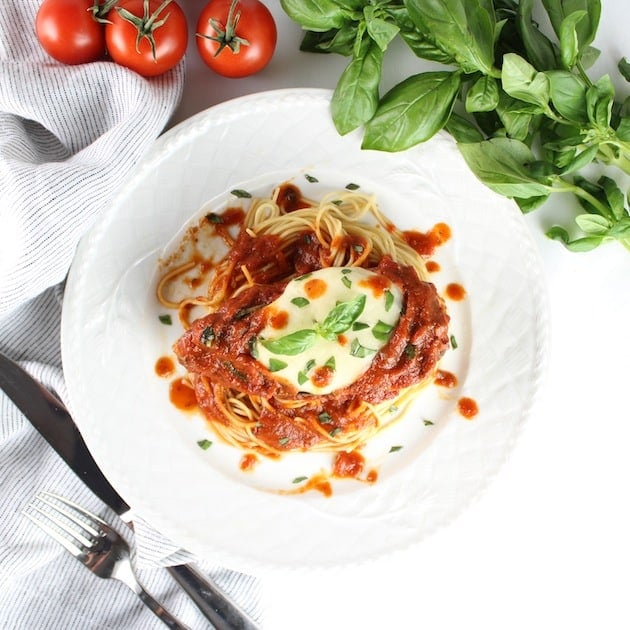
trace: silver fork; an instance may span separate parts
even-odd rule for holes
[[[138,595],[142,602],[170,628],[178,630],[188,630],[187,626],[181,623],[145,590],[136,577],[130,558],[130,549],[128,544],[116,531],[100,518],[71,501],[61,496],[47,492],[40,492],[35,499],[48,507],[44,509],[34,500],[22,513],[35,524],[63,546],[76,558],[98,577],[106,579],[111,578],[118,579],[128,586]]]

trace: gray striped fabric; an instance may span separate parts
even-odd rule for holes
[[[64,280],[79,239],[106,208],[116,190],[167,123],[180,98],[184,79],[183,64],[163,77],[147,80],[109,62],[63,67],[43,53],[34,34],[34,21],[38,0],[3,0],[0,12],[0,351],[15,359],[64,399],[66,394],[61,367],[59,332]],[[104,582],[93,576],[57,544],[30,524],[20,513],[39,489],[63,494],[116,523],[116,517],[86,489],[0,391],[0,629],[155,628],[164,627],[125,586],[114,581]],[[136,563],[148,589],[193,629],[207,627],[206,621],[161,566],[192,559],[142,521],[137,522]],[[260,621],[258,579],[203,563],[199,564],[255,618]]]

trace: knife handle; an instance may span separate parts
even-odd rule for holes
[[[189,564],[166,567],[170,574],[190,597],[200,610],[210,621],[217,630],[260,630],[259,626],[250,618],[248,614],[232,601],[228,597],[216,583],[193,568]]]

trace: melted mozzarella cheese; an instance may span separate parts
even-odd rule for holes
[[[266,324],[255,344],[256,357],[263,365],[301,391],[313,394],[326,394],[353,383],[367,370],[376,354],[387,342],[400,317],[402,306],[402,293],[399,287],[383,276],[365,269],[349,267],[329,267],[297,278],[289,282],[280,298],[265,307]]]

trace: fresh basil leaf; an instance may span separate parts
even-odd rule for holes
[[[531,149],[525,143],[509,138],[494,138],[480,143],[459,144],[459,149],[468,165],[476,176],[490,188],[496,192],[505,196],[522,198],[537,197],[546,194],[552,190],[552,181],[546,178],[539,180],[532,175],[528,165],[536,161]]]
[[[550,82],[550,95],[553,106],[560,115],[570,121],[578,123],[583,123],[587,122],[588,118],[586,111],[586,86],[583,81],[571,72],[560,70],[546,72]]]
[[[358,331],[363,330],[367,328],[369,328],[369,324],[356,321],[352,326],[352,330],[354,331]]]
[[[361,46],[358,56],[354,56],[341,75],[334,90],[331,103],[331,114],[337,130],[342,136],[363,125],[372,118],[377,109],[379,98],[379,87],[383,56],[383,52],[371,39],[366,38]]]
[[[564,20],[570,15],[578,11],[584,11],[585,15],[580,20],[575,23],[575,29],[579,51],[585,50],[587,46],[593,42],[599,23],[601,12],[601,5],[600,0],[541,0],[549,16],[553,29],[560,40],[561,36],[562,26]]]
[[[160,322],[165,325],[172,325],[172,318],[170,314],[162,314],[158,316]]]
[[[599,148],[596,144],[580,152],[562,169],[562,173],[566,174],[580,170],[592,162],[596,158]]]
[[[598,181],[598,185],[602,188],[608,205],[612,212],[613,217],[617,220],[621,220],[628,215],[628,213],[624,206],[624,196],[615,180],[605,176],[602,176]]]
[[[538,109],[535,105],[515,99],[502,91],[500,97],[496,112],[508,136],[514,139],[522,141],[526,141],[530,134],[530,128],[534,119],[534,112]]]
[[[493,111],[497,107],[499,100],[499,87],[495,78],[488,76],[482,76],[475,81],[467,93],[465,100],[465,107],[467,112]]]
[[[480,71],[486,75],[493,75],[494,53],[494,38],[496,19],[492,2],[484,0],[406,0],[405,5],[412,20],[421,32],[428,33],[435,44],[454,59],[466,74]]]
[[[394,301],[394,294],[388,289],[384,292],[385,298],[385,308],[386,312],[390,312],[389,311],[393,305]]]
[[[373,5],[369,5],[364,8],[364,14],[366,21],[367,32],[370,37],[383,52],[386,51],[391,41],[396,37],[400,30],[399,26],[377,16],[379,8]]]
[[[233,189],[232,191],[231,189],[231,194],[238,198],[250,198],[252,197],[251,193],[243,189]],[[223,222],[222,218],[221,217],[221,221],[214,221],[217,222]]]
[[[610,223],[606,218],[600,215],[590,214],[580,214],[575,218],[575,222],[582,231],[590,235],[604,235],[609,231]]]
[[[280,0],[282,8],[292,20],[296,22],[303,28],[312,31],[326,31],[341,28],[345,24],[347,17],[347,13],[341,5],[334,0]]]
[[[542,72],[538,72],[533,66],[520,56],[514,53],[504,54],[501,76],[502,86],[506,93],[515,98],[537,106],[543,111],[547,108],[550,96],[550,86],[548,77]]]
[[[586,89],[586,108],[588,119],[595,125],[607,129],[610,123],[614,98],[614,87],[610,78],[608,75],[604,75],[594,84]]]
[[[514,200],[517,204],[522,212],[526,214],[534,210],[539,207],[549,199],[549,194],[546,195],[536,196],[523,199],[514,197]]]
[[[334,356],[332,356],[324,363],[324,367],[334,371],[336,370],[336,361]]]
[[[445,126],[445,130],[453,136],[457,143],[472,142],[479,142],[485,139],[483,135],[474,124],[462,116],[453,112],[452,112],[450,117]]]
[[[317,333],[311,329],[304,329],[276,339],[259,339],[259,341],[266,349],[275,354],[293,356],[301,353],[313,346],[317,337]]]
[[[618,63],[618,69],[621,74],[625,79],[625,80],[630,82],[630,61],[624,56]]]
[[[519,0],[517,7],[517,27],[523,43],[528,58],[536,68],[538,70],[549,70],[557,67],[557,50],[553,43],[545,36],[533,21],[532,16],[534,5],[534,0]]]
[[[197,445],[203,450],[208,450],[208,448],[212,445],[212,441],[211,441],[207,439],[201,439],[197,441]]]
[[[299,49],[304,52],[323,53],[335,53],[344,56],[350,56],[352,55],[357,29],[355,25],[348,25],[340,29],[332,29],[323,32],[315,31],[306,31],[301,41]]]
[[[565,229],[558,226],[554,226],[546,232],[546,236],[552,239],[557,240],[562,243],[569,251],[576,252],[585,252],[593,250],[601,244],[604,238],[603,236],[588,236],[572,240]]]
[[[562,21],[559,34],[561,62],[565,69],[570,70],[574,68],[580,56],[580,43],[577,30],[577,25],[587,14],[585,10],[578,10],[566,16]]]
[[[324,337],[330,340],[336,339],[336,336],[347,331],[358,318],[364,310],[366,302],[366,296],[362,294],[351,300],[337,304],[328,314],[323,322],[318,328],[318,332]]]
[[[408,78],[396,86],[383,97],[374,116],[366,125],[362,148],[389,151],[400,151],[427,140],[444,127],[449,117],[461,83],[461,75],[457,72],[438,71],[419,74]]]

